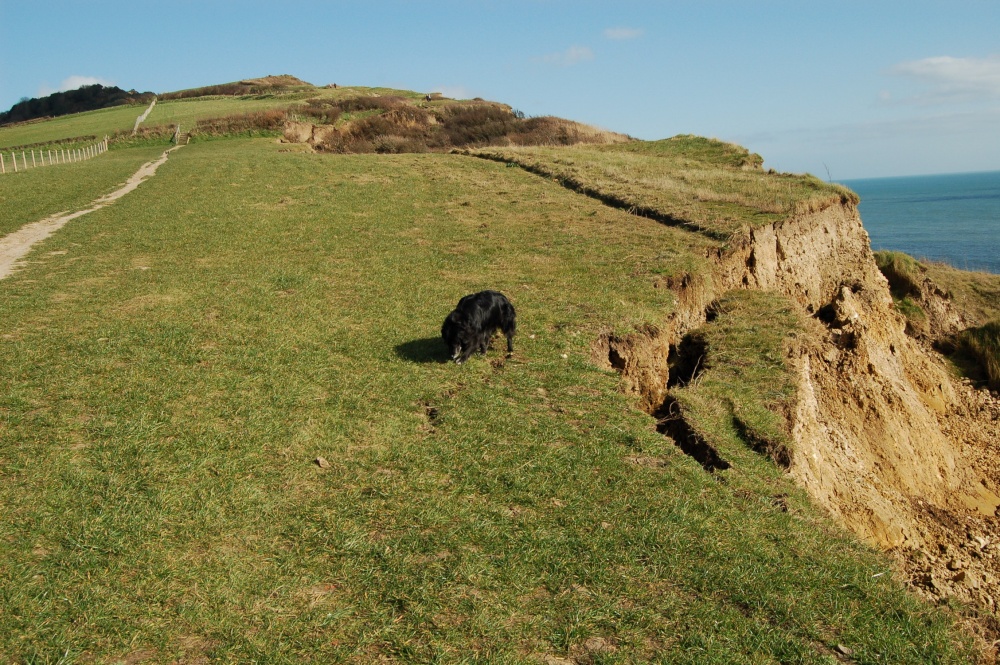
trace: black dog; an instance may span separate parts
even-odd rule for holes
[[[489,290],[464,296],[442,324],[441,335],[451,354],[451,358],[457,363],[463,363],[474,353],[479,352],[485,354],[490,345],[491,338],[498,329],[506,336],[508,356],[513,353],[513,338],[516,328],[516,312],[509,300],[501,293]]]

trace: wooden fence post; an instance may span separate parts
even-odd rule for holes
[[[5,174],[5,167],[2,153],[0,153],[0,174]]]
[[[12,159],[14,166],[14,172],[17,173],[18,171],[17,166],[16,155],[13,151],[12,154]]]

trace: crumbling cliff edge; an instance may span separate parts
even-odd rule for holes
[[[676,308],[662,326],[623,337],[605,336],[595,344],[594,359],[621,372],[625,389],[637,395],[642,407],[652,414],[670,395],[669,354],[687,333],[705,323],[712,302],[731,289],[763,289],[781,293],[799,304],[806,332],[788,343],[787,360],[797,379],[794,406],[785,416],[790,441],[787,470],[835,519],[873,545],[892,552],[901,564],[900,572],[918,592],[933,599],[955,597],[978,607],[993,624],[1000,591],[1000,528],[995,514],[1000,503],[1000,465],[993,460],[1000,441],[1000,400],[959,380],[930,345],[907,336],[904,318],[895,309],[886,280],[878,270],[856,205],[846,200],[817,212],[796,215],[778,223],[748,230],[717,255],[711,278],[679,277],[666,285],[676,293]]]

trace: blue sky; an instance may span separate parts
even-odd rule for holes
[[[838,179],[1000,169],[1000,0],[826,2],[769,0],[634,1],[490,0],[445,1],[361,0],[338,2],[95,0],[86,1],[0,0],[0,110],[20,100],[93,81],[146,91],[163,92],[271,74],[292,74],[315,84],[387,86],[503,101],[530,115],[558,115],[651,140],[690,132],[739,143],[764,156],[766,167]]]

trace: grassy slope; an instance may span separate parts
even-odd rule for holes
[[[880,269],[888,280],[897,309],[906,317],[908,327],[927,333],[927,314],[914,298],[919,299],[925,279],[929,279],[934,289],[945,295],[962,314],[969,327],[950,340],[940,340],[955,350],[950,356],[958,371],[975,380],[985,382],[993,390],[1000,389],[1000,275],[961,270],[942,263],[922,262],[902,252],[882,250],[874,254]]]
[[[0,177],[0,238],[26,224],[60,212],[68,212],[85,208],[96,199],[118,188],[145,162],[156,159],[167,147],[159,145],[127,150],[112,150],[89,161],[42,167]]]
[[[42,122],[37,122],[8,126],[0,128],[0,148],[11,146],[26,145],[73,138],[83,136],[95,136],[102,139],[105,134],[109,135],[118,131],[131,130],[137,118],[147,107],[133,106],[121,106],[65,116]]]
[[[831,646],[846,644],[857,662],[964,662],[946,618],[916,602],[886,575],[886,562],[834,529],[768,461],[752,456],[728,482],[719,482],[659,435],[617,390],[617,377],[589,364],[589,344],[604,327],[658,322],[672,305],[662,290],[650,288],[656,274],[695,267],[711,240],[606,208],[520,170],[454,155],[323,157],[284,152],[268,141],[213,141],[184,147],[149,182],[114,206],[75,221],[34,252],[43,261],[0,283],[0,358],[5,388],[0,397],[0,660],[38,662],[216,657],[227,662],[369,661],[388,656],[411,661],[524,662],[545,654],[580,656],[590,638],[591,662],[832,662]],[[486,286],[506,291],[519,309],[516,357],[500,365],[498,353],[462,366],[443,363],[439,323],[460,295]]]
[[[415,97],[416,93],[384,88],[348,87],[335,89],[317,88],[285,94],[280,93],[246,97],[215,96],[180,100],[158,101],[143,127],[181,124],[183,130],[190,129],[198,120],[292,106],[302,103],[307,99],[320,97],[334,99],[369,94]],[[132,129],[136,119],[148,107],[142,106],[126,106],[65,116],[44,122],[24,124],[0,128],[0,149],[9,146],[27,145],[90,135],[101,137]]]
[[[814,177],[768,173],[752,166],[759,165],[760,158],[737,146],[699,137],[680,136],[661,141],[571,149],[540,147],[508,148],[484,148],[472,152],[477,155],[516,164],[599,198],[610,199],[619,207],[636,209],[645,214],[698,231],[712,238],[727,240],[742,229],[773,223],[797,212],[820,209],[843,199],[856,201],[855,195],[842,187],[821,182]]]

